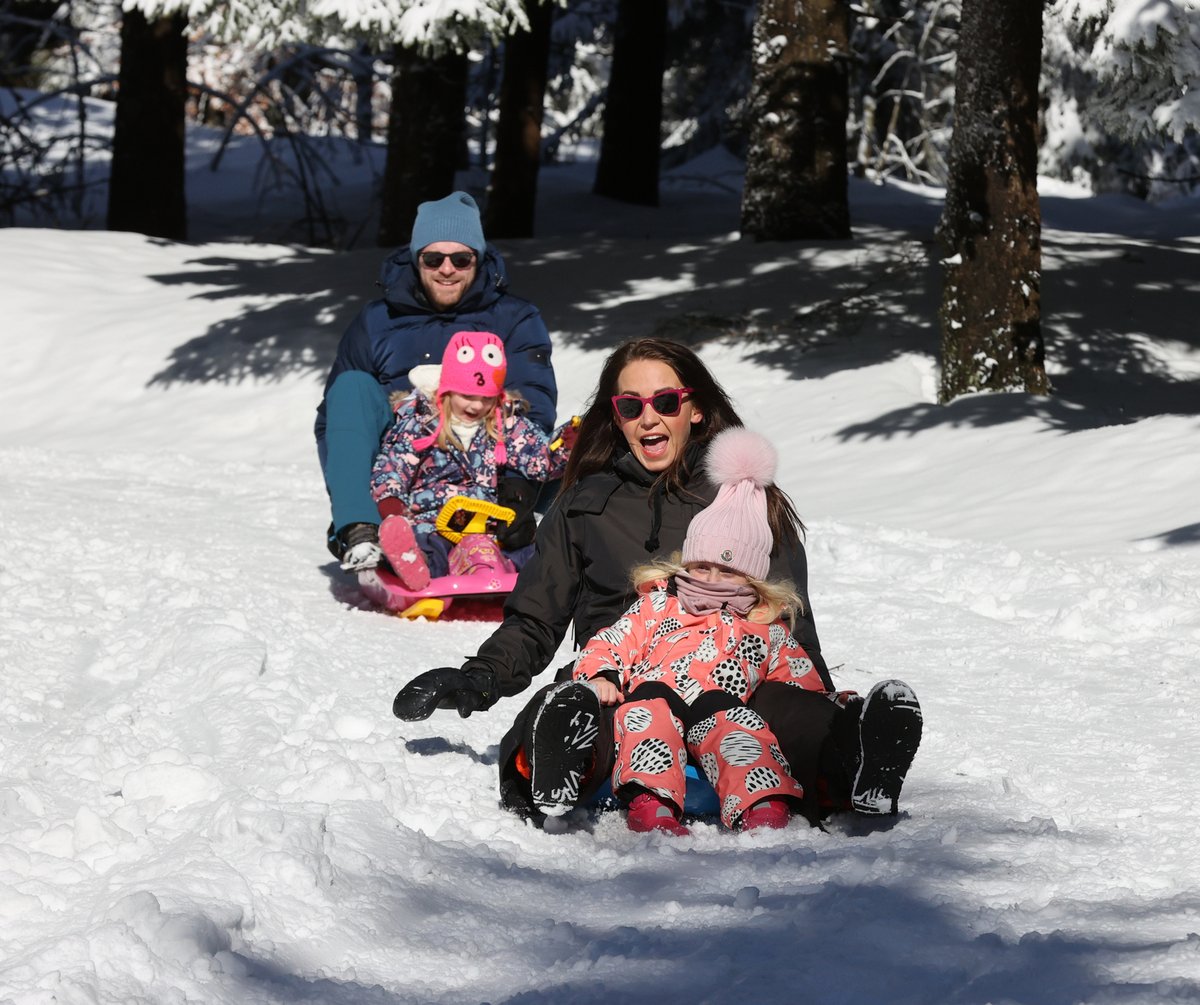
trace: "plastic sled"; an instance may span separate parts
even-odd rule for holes
[[[689,764],[685,768],[686,787],[683,811],[686,816],[719,816],[719,801],[717,795],[708,780],[693,765]],[[615,807],[617,803],[612,793],[610,780],[606,780],[593,798],[591,805],[598,807]]]
[[[454,612],[447,620],[502,620],[503,599],[515,586],[518,573],[489,569],[432,578],[424,589],[414,591],[406,587],[388,567],[358,573],[359,586],[365,596],[374,603],[402,617],[413,619],[421,617],[431,620],[442,618],[454,605]],[[441,535],[456,544],[467,534],[496,534],[511,523],[515,516],[513,509],[481,500],[456,495],[444,504],[436,519],[436,528]]]
[[[399,616],[411,619],[421,617],[437,621],[455,605],[454,618],[468,620],[501,620],[503,600],[514,587],[517,579],[517,573],[487,571],[465,575],[449,575],[432,579],[424,589],[417,591],[408,590],[389,570],[380,568],[357,573],[360,589],[371,601]]]

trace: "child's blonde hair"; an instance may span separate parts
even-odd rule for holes
[[[434,443],[443,450],[452,445],[465,452],[466,447],[452,430],[451,425],[452,416],[447,395],[442,395],[436,405],[442,420]],[[523,414],[527,406],[527,401],[520,391],[505,389],[505,415]],[[500,438],[499,423],[497,419],[497,410],[493,407],[488,410],[484,422],[486,433],[491,440],[496,441]],[[410,390],[399,390],[389,393],[389,403],[393,411],[397,409],[416,392]]]
[[[461,442],[451,426],[453,418],[449,400],[449,393],[441,395],[438,405],[442,420],[440,424],[435,442],[439,448],[446,449],[449,445],[465,451],[467,446]],[[494,404],[489,408],[484,419],[484,425],[488,438],[493,441],[499,440],[500,434],[495,403],[499,395],[487,398]]]
[[[747,584],[758,594],[759,602],[746,619],[765,625],[785,617],[790,630],[794,630],[796,617],[804,613],[804,602],[789,580],[762,581],[752,577],[746,577]],[[647,584],[672,577],[687,570],[681,563],[681,552],[675,552],[670,558],[637,566],[630,572],[634,587],[641,592]]]

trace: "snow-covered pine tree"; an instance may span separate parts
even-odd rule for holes
[[[137,9],[124,10],[121,27],[121,52],[108,193],[107,226],[109,230],[128,231],[179,241],[187,237],[185,174],[185,109],[187,98],[187,60],[186,17],[180,13],[161,13],[149,18]]]
[[[620,0],[614,35],[613,53],[603,120],[603,132],[593,191],[597,194],[636,204],[658,206],[659,160],[662,142],[662,102],[667,30],[667,0]]]
[[[845,238],[850,236],[846,142],[848,102],[844,54],[849,50],[849,10],[843,0],[815,0],[801,4],[791,0],[761,0],[753,37],[753,79],[750,112],[751,125],[741,212],[741,232],[758,240],[782,240],[804,238]]]
[[[1196,187],[1200,180],[1200,8],[1199,0],[1162,0],[1150,4],[1125,0],[1057,0],[1047,8],[1043,72],[1043,143],[1040,154],[1039,172],[1082,182],[1095,191],[1124,191],[1149,199],[1175,197]]]
[[[137,9],[151,19],[184,11],[190,25],[221,39],[236,39],[264,49],[292,43],[321,41],[331,33],[361,38],[381,48],[395,47],[396,56],[388,134],[389,142],[379,237],[381,245],[406,241],[416,204],[445,194],[451,189],[462,139],[466,52],[488,35],[496,39],[517,27],[528,28],[522,0],[345,0],[126,0],[126,9]]]
[[[1200,129],[1200,0],[1074,0],[1070,12],[1076,18],[1103,20],[1091,57],[1100,70],[1101,89],[1097,109],[1114,132],[1132,138],[1164,134],[1177,142]]]
[[[968,392],[1018,390],[1048,392],[1040,318],[1040,211],[1036,184],[1038,91],[1042,28],[1041,0],[964,0],[956,70],[955,120],[950,153],[950,176],[938,236],[945,250],[941,327],[941,377],[938,399],[944,402]]]
[[[530,31],[516,30],[504,43],[503,78],[501,83],[495,155],[484,219],[485,233],[495,238],[533,237],[538,173],[540,168],[542,128],[554,7],[534,0],[526,0],[526,15],[530,25]]]

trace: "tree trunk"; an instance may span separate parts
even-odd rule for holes
[[[613,54],[603,122],[603,133],[593,192],[597,194],[636,204],[656,206],[659,201],[658,185],[667,21],[667,0],[620,0],[614,34]]]
[[[750,132],[741,213],[741,232],[758,240],[785,240],[815,238],[848,238],[850,234],[846,142],[849,85],[844,60],[849,47],[849,11],[845,0],[761,0],[754,29]]]
[[[409,241],[417,207],[423,201],[440,198],[453,191],[462,142],[466,96],[467,56],[453,53],[431,58],[397,45],[392,80],[392,101],[389,114],[387,156],[384,170],[379,245],[391,248]]]
[[[534,0],[526,0],[525,9],[532,31],[515,34],[506,40],[495,160],[484,220],[485,233],[494,238],[533,237],[544,100],[554,6]]]
[[[148,21],[141,12],[134,10],[123,13],[121,32],[121,53],[110,174],[107,225],[110,230],[131,231],[179,241],[186,238],[185,149],[184,143],[187,57],[186,16],[178,15]]]
[[[941,377],[939,398],[943,403],[964,392],[1022,390],[1039,394],[1049,393],[1040,320],[1040,210],[1036,184],[1038,93],[1042,32],[1041,0],[964,0],[956,75],[955,119],[950,151],[950,176],[938,236],[946,252],[941,318]]]

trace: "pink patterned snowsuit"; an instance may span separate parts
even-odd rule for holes
[[[684,801],[686,765],[689,753],[704,772],[719,796],[722,822],[731,829],[744,811],[763,799],[803,796],[771,729],[744,701],[760,683],[769,679],[820,692],[825,688],[810,658],[781,622],[758,624],[726,610],[706,615],[689,614],[668,590],[666,581],[658,581],[613,625],[597,633],[584,648],[572,673],[578,681],[616,672],[627,699],[615,713],[616,762],[611,780],[614,793],[632,782],[681,807]]]

